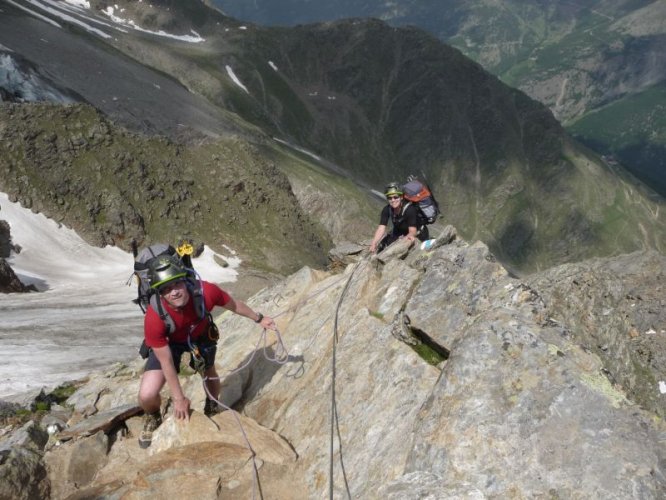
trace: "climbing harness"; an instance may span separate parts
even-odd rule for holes
[[[198,345],[192,345],[191,341],[188,338],[188,343],[190,347],[190,351],[192,358],[192,363],[194,370],[198,373],[203,377],[204,375],[205,367],[206,363],[204,358],[201,354]]]

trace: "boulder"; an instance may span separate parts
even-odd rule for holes
[[[13,245],[11,237],[10,226],[8,222],[4,220],[0,220],[0,293],[15,293],[20,292],[37,291],[33,285],[27,286],[22,283],[16,275],[5,259],[9,258],[12,251],[20,251],[19,247]]]
[[[367,250],[367,246],[363,246],[356,243],[346,242],[341,242],[328,252],[328,259],[331,265],[336,266],[344,266],[355,263],[359,260],[364,250]]]
[[[0,258],[5,259],[9,257],[11,253],[12,248],[11,239],[10,226],[8,222],[0,219]]]
[[[21,500],[46,499],[51,497],[51,492],[46,470],[42,460],[42,454],[34,449],[19,446],[14,447],[0,451],[0,498],[4,499]]]
[[[380,252],[372,256],[372,259],[377,261],[382,264],[394,259],[401,259],[407,256],[410,249],[415,243],[404,238],[402,238],[397,240]]]
[[[41,452],[48,441],[48,434],[38,425],[32,419],[20,428],[11,433],[4,439],[0,440],[0,452],[8,450],[14,447],[19,447],[36,451]]]
[[[182,421],[172,418],[167,418],[154,434],[152,444],[148,450],[149,455],[157,454],[169,449],[192,444],[211,441],[251,448],[261,460],[278,464],[296,460],[296,454],[286,441],[276,433],[259,425],[253,420],[243,416],[233,411],[226,411],[209,418],[196,411],[192,413],[189,421]]]
[[[107,480],[104,475],[92,486],[81,490],[69,496],[67,500],[80,500],[92,498],[124,498],[147,499],[180,497],[216,500],[221,498],[292,498],[296,500],[307,498],[302,480],[287,467],[253,461],[251,453],[244,447],[217,442],[203,442],[170,449],[152,456],[146,456],[123,476],[122,472]]]
[[[74,440],[69,443],[53,448],[45,454],[44,460],[50,481],[52,498],[64,498],[91,483],[100,469],[104,467],[108,460],[109,438],[102,430],[93,435]]]

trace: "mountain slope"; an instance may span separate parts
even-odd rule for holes
[[[418,29],[396,29],[378,21],[348,21],[285,29],[270,29],[243,25],[216,12],[189,20],[181,2],[155,2],[149,9],[168,8],[168,15],[151,17],[151,32],[129,29],[107,38],[87,32],[82,38],[109,43],[108,52],[122,51],[128,57],[163,74],[168,74],[209,102],[210,112],[221,114],[223,123],[250,141],[272,147],[267,135],[276,136],[335,162],[353,177],[380,188],[385,182],[424,171],[443,205],[446,221],[454,222],[464,236],[486,240],[498,257],[513,268],[528,271],[593,255],[606,255],[649,247],[664,249],[665,234],[662,201],[650,201],[632,179],[622,177],[570,140],[548,110],[518,91],[509,88],[458,52]],[[339,209],[340,201],[318,211],[322,227],[329,227],[330,213]],[[21,47],[24,42],[0,32],[0,44]],[[133,121],[132,109],[126,107],[117,119]],[[88,91],[93,105],[107,100]],[[154,102],[149,112],[158,114],[161,101]],[[196,41],[179,39],[193,32]],[[155,34],[174,29],[172,37]],[[86,10],[87,17],[103,14]],[[91,87],[97,83],[87,74]],[[141,12],[133,22],[143,19]]]
[[[180,76],[188,87],[214,76],[223,86],[200,87],[210,100],[233,111],[273,134],[278,134],[344,166],[357,177],[379,186],[391,179],[424,172],[443,201],[446,219],[456,224],[464,235],[487,240],[498,256],[513,267],[528,270],[596,254],[603,255],[649,247],[663,248],[664,219],[658,201],[643,200],[642,189],[631,180],[621,181],[616,174],[570,140],[546,108],[502,84],[458,52],[417,29],[394,29],[378,21],[344,21],[289,29],[266,29],[253,26],[245,30],[226,30],[222,36],[211,33],[207,41],[216,49],[198,47],[169,51],[171,67],[178,59],[198,62],[198,68]],[[144,52],[144,63],[157,66],[167,58],[162,51]]]
[[[598,151],[606,152],[606,156],[612,156],[611,161],[620,161],[625,165],[632,165],[632,173],[663,196],[666,195],[666,81],[640,93],[624,97],[585,115],[567,128],[577,139]]]
[[[251,146],[244,142],[232,139],[220,139],[187,146],[159,137],[153,138],[134,135],[113,125],[88,106],[62,106],[42,104],[4,104],[0,110],[0,189],[24,206],[63,222],[97,245],[117,245],[128,250],[133,240],[140,244],[152,241],[176,241],[184,236],[220,249],[225,245],[233,247],[254,267],[274,272],[300,268],[303,264],[324,265],[324,249],[329,243],[323,233],[300,208],[286,177]]]
[[[32,71],[61,91],[69,91],[74,98],[69,100],[89,102],[111,119],[135,131],[176,135],[189,129],[209,135],[217,135],[239,130],[224,110],[210,106],[202,97],[191,92],[167,73],[155,71],[140,64],[103,42],[112,36],[122,36],[123,32],[102,26],[97,23],[109,21],[101,16],[93,18],[98,22],[89,21],[90,15],[79,17],[93,32],[80,28],[78,24],[70,26],[59,16],[48,17],[51,23],[34,16],[46,16],[50,12],[40,10],[36,4],[0,1],[2,12],[0,16],[0,52],[6,60],[16,60],[20,70],[28,62]],[[75,13],[62,9],[61,16],[73,17]],[[31,16],[18,6],[30,8]],[[58,4],[68,6],[64,1]]]
[[[517,87],[549,107],[558,119],[568,125],[603,107],[608,118],[604,123],[597,123],[597,137],[587,143],[603,154],[613,154],[628,168],[665,197],[666,189],[653,179],[666,177],[666,164],[659,152],[665,145],[666,125],[649,121],[651,108],[638,108],[633,111],[648,126],[638,132],[637,141],[627,144],[615,133],[616,123],[621,123],[625,114],[613,111],[612,104],[627,97],[645,101],[655,85],[662,85],[666,80],[666,3],[658,0],[595,0],[591,2],[525,2],[517,0],[490,1],[486,0],[416,0],[400,3],[369,0],[363,2],[287,0],[246,2],[237,0],[214,0],[215,5],[234,16],[262,24],[293,26],[297,24],[360,16],[377,17],[397,26],[417,25],[456,47],[513,86]],[[666,102],[662,97],[658,102],[662,107]],[[649,151],[644,154],[638,152],[644,148]]]

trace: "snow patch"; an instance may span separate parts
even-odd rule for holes
[[[60,288],[90,286],[94,288],[112,283],[125,284],[132,273],[133,265],[133,258],[131,254],[116,247],[97,248],[89,245],[74,231],[40,214],[35,214],[16,203],[9,202],[7,194],[0,193],[0,217],[10,223],[12,243],[23,248],[19,254],[12,254],[7,260],[16,273],[25,284],[33,284],[42,290]],[[203,254],[192,262],[201,278],[218,283],[235,281],[237,274],[236,269],[241,261],[237,258],[229,258],[215,253],[205,246]],[[228,263],[228,267],[224,267],[214,261],[216,256]]]
[[[288,142],[275,137],[272,138],[277,142],[287,146],[295,150],[305,154],[319,161],[322,161],[321,157],[320,157],[313,153],[301,147],[292,144]]]
[[[81,27],[87,31],[103,38],[111,38],[111,35],[89,25],[82,21],[60,11],[57,8],[51,7],[42,3],[37,0],[27,0],[27,2],[36,7],[58,17],[63,20]],[[59,5],[52,2],[46,2],[55,5]]]
[[[0,294],[0,335],[3,352],[12,353],[0,367],[0,398],[42,387],[54,387],[60,383],[81,378],[91,372],[108,367],[112,363],[137,358],[137,348],[141,344],[143,316],[139,308],[131,301],[138,295],[133,277],[133,256],[115,247],[96,248],[89,245],[73,231],[40,214],[36,214],[16,203],[10,202],[6,194],[0,192],[0,218],[10,224],[13,244],[21,246],[20,254],[12,253],[7,260],[22,282],[35,284],[43,292]],[[202,278],[217,283],[235,281],[240,259],[216,254],[206,246],[202,255],[193,261],[195,268]],[[227,261],[227,268],[217,264],[216,259]]]
[[[169,38],[190,43],[200,43],[206,41],[196,31],[190,30],[191,35],[175,35],[161,30],[159,31],[153,31],[145,29],[139,26],[131,19],[124,19],[116,14],[117,6],[108,6],[107,8],[101,11],[110,18],[113,22],[130,27],[137,31],[157,36]],[[120,13],[122,13],[124,9],[119,9]]]
[[[241,88],[247,93],[249,94],[248,90],[238,78],[235,74],[232,68],[228,65],[225,66],[227,73],[234,83]]]
[[[66,4],[67,3],[76,7],[79,7],[85,9],[90,9],[90,4],[88,1],[84,0],[64,0]]]

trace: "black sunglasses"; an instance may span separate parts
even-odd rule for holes
[[[387,196],[388,201],[389,200],[399,199],[402,197],[398,195],[389,195],[391,196]]]

